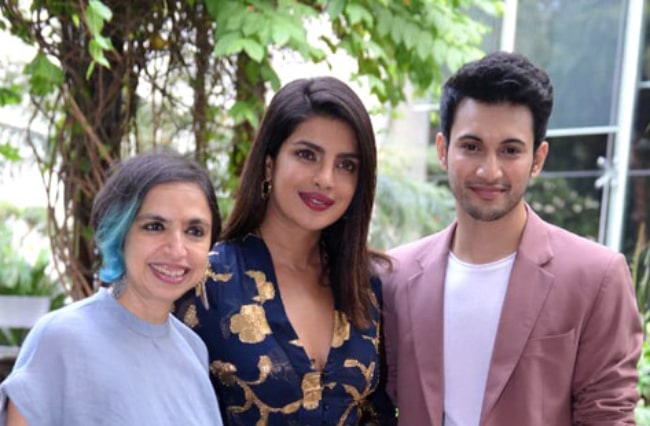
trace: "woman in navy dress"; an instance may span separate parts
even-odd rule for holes
[[[281,88],[272,99],[244,167],[236,200],[221,239],[212,249],[206,281],[177,302],[176,314],[199,334],[208,346],[211,376],[226,422],[231,425],[333,425],[390,424],[395,421],[395,411],[384,394],[381,355],[381,290],[372,265],[389,262],[386,257],[367,248],[367,241],[376,183],[376,148],[372,124],[363,103],[349,86],[334,77],[294,80]]]

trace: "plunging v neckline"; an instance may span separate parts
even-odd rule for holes
[[[267,314],[267,321],[272,332],[276,339],[295,368],[302,374],[310,372],[319,372],[326,371],[331,363],[334,350],[334,344],[336,340],[337,318],[337,304],[334,300],[334,321],[332,335],[324,365],[320,369],[316,368],[315,361],[309,356],[289,318],[282,299],[274,264],[272,256],[268,247],[264,241],[260,236],[251,234],[262,246],[269,265],[271,265],[270,275],[265,278],[272,284],[276,296],[264,303]],[[294,350],[298,348],[301,350]]]

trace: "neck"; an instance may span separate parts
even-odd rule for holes
[[[167,321],[172,307],[171,303],[167,304],[149,300],[149,301],[143,299],[132,291],[127,287],[122,295],[117,298],[117,301],[129,311],[142,320],[154,324],[161,324]]]
[[[271,254],[274,264],[297,271],[306,270],[316,266],[320,268],[321,259],[320,248],[320,232],[297,231],[294,229],[288,230],[278,226],[274,226],[265,221],[263,222],[258,231],[259,235],[263,239]]]
[[[503,258],[516,251],[527,219],[527,212],[523,202],[503,217],[494,221],[479,221],[457,210],[458,214],[457,225],[450,248],[456,257],[466,262],[478,264],[489,263]]]

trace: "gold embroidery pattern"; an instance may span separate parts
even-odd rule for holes
[[[261,305],[265,302],[275,297],[275,291],[272,283],[266,280],[266,275],[260,271],[246,271],[246,275],[252,278],[255,282],[258,295],[251,298],[260,304],[253,304],[243,305],[240,309],[239,313],[233,315],[230,320],[230,331],[239,335],[240,342],[247,343],[258,343],[264,340],[266,336],[271,334],[271,330],[266,318],[266,314],[264,309]]]
[[[271,360],[268,356],[262,355],[258,362],[259,375],[257,380],[251,381],[246,381],[236,376],[236,367],[230,363],[219,361],[212,362],[210,368],[211,373],[217,376],[222,383],[227,386],[237,385],[243,390],[245,399],[244,405],[238,406],[229,406],[228,410],[234,413],[242,413],[248,410],[255,404],[260,414],[260,419],[256,422],[256,426],[267,426],[269,414],[274,413],[292,414],[299,410],[306,398],[288,403],[281,407],[272,407],[262,402],[251,387],[261,384],[265,382],[273,369],[273,364]],[[316,380],[320,389],[320,374],[317,379],[311,376],[307,384],[303,378],[303,391],[308,390],[313,395],[309,401],[313,401],[315,397],[314,380]],[[316,407],[318,406],[318,402],[316,402]]]
[[[335,310],[334,315],[334,330],[333,334],[332,347],[337,348],[341,347],[350,337],[350,324],[348,320],[346,315],[341,311]]]
[[[231,279],[233,274],[231,273],[216,273],[210,269],[209,268],[206,272],[206,276],[217,282],[227,282]]]
[[[196,306],[193,304],[188,307],[188,308],[183,317],[183,321],[188,327],[192,328],[196,327],[199,323],[197,315]]]
[[[271,334],[271,330],[266,318],[265,311],[263,307],[256,304],[250,304],[241,306],[240,312],[232,316],[230,320],[230,331],[239,335],[240,340],[244,343],[258,343],[264,340],[266,335]]]
[[[346,359],[343,367],[359,369],[364,379],[364,385],[360,388],[344,383],[331,382],[326,384],[322,384],[322,371],[313,371],[304,375],[301,382],[302,398],[277,407],[271,406],[262,401],[253,389],[265,383],[274,371],[283,368],[274,364],[269,355],[260,355],[257,365],[259,374],[257,379],[249,381],[241,379],[237,374],[237,367],[230,363],[216,360],[210,364],[210,371],[226,386],[237,386],[243,391],[245,400],[242,405],[233,405],[226,408],[233,414],[243,413],[254,407],[258,410],[260,416],[254,426],[267,426],[271,413],[293,414],[300,409],[313,410],[318,408],[323,398],[323,390],[327,388],[331,389],[341,385],[352,400],[336,424],[344,425],[353,409],[360,412],[364,402],[374,390],[372,382],[376,367],[375,362],[365,365],[356,359]],[[240,310],[230,318],[230,331],[238,336],[242,343],[260,343],[271,333],[263,303],[276,297],[273,284],[267,280],[266,275],[260,271],[245,271],[246,275],[254,280],[258,294],[251,299],[255,302],[241,306]],[[335,310],[332,348],[338,348],[351,338],[351,325],[345,313]],[[379,346],[379,321],[373,321],[375,336],[362,334],[363,338],[370,341],[376,352]],[[233,274],[217,274],[208,270],[207,275],[215,281],[228,282]],[[379,305],[375,296],[371,291],[371,304],[378,310]],[[288,343],[298,347],[302,347],[301,341],[296,339]]]
[[[306,373],[304,376],[301,383],[301,388],[303,393],[302,406],[307,410],[312,410],[317,408],[322,398],[321,375],[320,371]]]
[[[375,362],[371,362],[368,366],[363,365],[362,363],[355,359],[345,359],[344,366],[348,368],[359,368],[364,377],[365,381],[365,385],[361,393],[356,387],[346,384],[342,384],[347,393],[352,397],[353,401],[346,409],[336,425],[340,426],[344,425],[351,411],[356,408],[360,408],[363,402],[375,390],[371,383],[375,368]]]
[[[259,303],[263,303],[274,298],[275,296],[275,291],[272,283],[266,280],[266,276],[263,272],[259,271],[246,271],[246,275],[250,277],[255,281],[257,287],[258,295],[252,298]]]

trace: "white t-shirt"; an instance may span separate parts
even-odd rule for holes
[[[494,262],[486,264],[469,264],[460,260],[450,253],[446,274],[444,294],[444,426],[474,426],[479,424],[487,376],[498,325],[512,267],[516,253]]]

